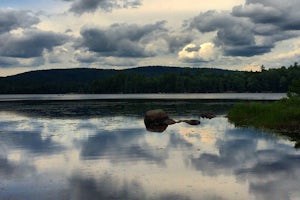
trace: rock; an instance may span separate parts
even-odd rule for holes
[[[174,121],[176,120],[170,119],[166,119],[163,123],[168,125],[172,125],[178,122]]]
[[[168,114],[163,110],[159,109],[155,110],[153,110],[147,111],[144,120],[144,122],[147,130],[153,132],[161,132],[165,131],[169,124],[170,125],[176,123],[174,120],[170,119],[169,118]]]
[[[150,122],[158,121],[162,122],[167,119],[169,119],[169,118],[168,114],[163,110],[161,109],[157,109],[155,110],[151,110],[146,112],[145,119],[145,120],[152,121]]]
[[[182,120],[176,121],[170,118],[169,117],[167,113],[163,110],[159,109],[156,110],[153,110],[147,111],[144,119],[144,122],[147,130],[153,132],[161,132],[165,131],[168,126],[168,125],[172,125],[176,123],[184,122],[189,124],[192,125],[199,125],[201,121],[197,120]]]
[[[204,118],[211,119],[216,117],[216,115],[212,113],[202,113],[201,112],[200,117]]]
[[[182,121],[191,125],[199,125],[200,123],[200,121],[198,120],[182,120]]]

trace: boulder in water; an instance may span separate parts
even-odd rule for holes
[[[169,117],[167,113],[163,110],[161,109],[157,109],[155,110],[151,110],[146,112],[144,119],[144,122],[147,130],[153,132],[164,132],[168,126],[168,125],[172,125],[176,123],[184,122],[191,125],[199,125],[201,121],[197,120],[182,120],[176,121],[170,118]]]
[[[153,132],[161,132],[165,131],[169,124],[170,125],[176,123],[174,120],[168,118],[170,117],[168,115],[164,110],[160,109],[155,109],[157,110],[153,110],[147,111],[144,120],[144,122],[147,130]]]
[[[201,112],[200,117],[204,118],[211,119],[216,117],[216,115],[212,113],[202,113]]]

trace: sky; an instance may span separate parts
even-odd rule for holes
[[[119,69],[153,65],[203,68],[207,67],[238,70],[258,70],[262,64],[267,69],[290,65],[300,60],[300,0],[210,0],[187,0],[183,1],[173,0],[162,1],[158,0],[19,0],[0,0],[0,77],[33,70],[64,68],[77,68],[86,67],[90,68]]]

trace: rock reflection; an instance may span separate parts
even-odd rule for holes
[[[199,125],[201,121],[197,120],[180,120],[176,121],[173,119],[169,118],[169,116],[165,111],[160,109],[155,109],[157,110],[150,110],[146,112],[144,119],[144,123],[146,127],[147,130],[151,132],[160,132],[160,133],[165,131],[169,125],[172,125],[178,123],[184,122],[191,125]]]
[[[167,129],[168,125],[166,124],[155,124],[149,123],[146,121],[145,120],[145,124],[147,131],[152,132],[162,133],[163,132]]]

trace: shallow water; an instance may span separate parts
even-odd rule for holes
[[[266,132],[243,128],[237,128],[230,124],[225,116],[228,109],[232,106],[232,102],[200,101],[121,101],[60,101],[9,102],[0,104],[0,199],[123,199],[190,199],[201,200],[224,199],[228,200],[237,199],[300,199],[300,151],[294,148],[295,142]],[[143,120],[145,111],[156,108],[165,109],[173,119],[200,119],[202,123],[198,126],[193,126],[183,123],[170,126],[162,133],[148,132],[145,128]],[[217,117],[210,120],[199,118],[200,112],[215,112]]]

